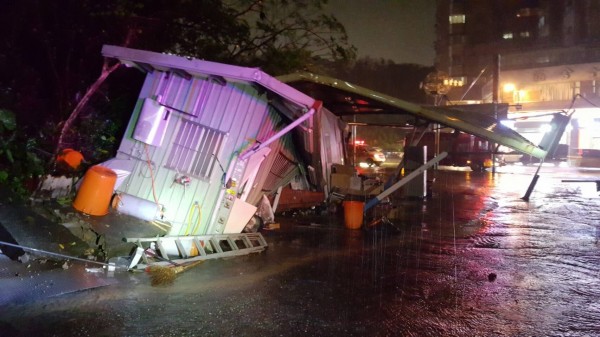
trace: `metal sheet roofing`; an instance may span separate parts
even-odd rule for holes
[[[483,113],[462,110],[451,106],[425,106],[409,102],[368,89],[343,80],[310,73],[295,73],[278,77],[278,79],[314,98],[323,101],[323,106],[347,121],[356,116],[356,121],[368,124],[381,125],[383,119],[387,125],[393,126],[414,125],[424,121],[436,123],[471,134],[514,149],[541,159],[547,154],[545,150],[537,146],[513,130],[503,125],[496,119]]]
[[[305,112],[315,105],[315,99],[299,91],[256,68],[244,67],[207,61],[186,57],[109,45],[104,45],[102,49],[102,56],[115,58],[125,65],[137,67],[146,72],[151,72],[156,69],[163,71],[171,71],[183,77],[191,76],[208,77],[215,81],[221,81],[255,83],[285,99],[286,103],[291,103],[300,109],[299,113]]]

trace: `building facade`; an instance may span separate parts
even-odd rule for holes
[[[535,142],[539,141],[547,128],[552,112],[573,112],[571,124],[560,142],[569,146],[569,153],[575,158],[588,150],[600,150],[600,46],[600,0],[439,0],[437,4],[436,31],[436,68],[448,74],[450,82],[464,85],[452,87],[447,96],[449,100],[475,103],[490,102],[509,103],[509,125]]]

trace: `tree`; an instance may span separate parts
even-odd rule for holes
[[[376,59],[366,57],[358,60],[350,69],[337,73],[341,78],[364,87],[398,98],[415,103],[427,104],[427,94],[420,88],[420,84],[425,78],[435,68],[416,64],[398,64],[390,60]]]
[[[325,0],[279,1],[274,0],[260,1],[239,0],[229,3],[217,0],[116,0],[112,1],[72,0],[51,1],[41,0],[2,0],[0,19],[4,24],[4,31],[0,38],[0,107],[14,111],[20,125],[28,136],[42,139],[37,143],[46,144],[45,152],[54,153],[65,147],[82,148],[88,159],[99,160],[88,156],[97,145],[89,142],[90,138],[77,131],[94,116],[111,113],[110,120],[128,120],[128,111],[114,111],[112,104],[117,96],[133,103],[138,93],[131,90],[140,86],[132,85],[129,89],[111,78],[118,66],[112,61],[101,60],[100,50],[103,43],[161,52],[169,52],[192,57],[249,66],[261,67],[274,75],[312,67],[322,57],[334,62],[343,62],[354,58],[354,48],[348,44],[344,28],[331,16],[319,14]],[[141,77],[137,74],[124,79],[142,81]]]
[[[2,201],[10,200],[14,197],[19,198],[24,198],[33,190],[34,186],[30,186],[42,172],[42,163],[36,154],[31,152],[30,148],[33,144],[29,141],[23,139],[22,134],[18,128],[14,112],[0,108],[0,188]],[[7,187],[12,193],[6,193],[2,186]]]
[[[428,98],[426,93],[420,88],[420,84],[434,68],[415,64],[397,64],[390,60],[367,58],[358,59],[352,67],[336,72],[333,76],[387,95],[415,103],[426,104]],[[406,131],[399,128],[395,128],[376,126],[358,126],[357,135],[362,139],[367,141],[370,145],[382,147],[386,150],[398,151],[402,150],[402,140]],[[382,115],[381,120],[382,125],[386,123],[386,118]]]
[[[237,8],[235,16],[249,27],[249,36],[230,46],[229,50],[232,59],[243,60],[244,63],[262,66],[264,70],[274,75],[281,75],[297,70],[308,70],[316,72],[320,69],[318,65],[323,61],[345,64],[354,60],[356,56],[356,48],[350,44],[344,26],[332,15],[324,14],[323,7],[328,0],[298,0],[294,1],[278,0],[265,1],[257,0],[239,0],[232,4],[232,8]]]

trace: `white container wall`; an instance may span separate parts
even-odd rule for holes
[[[128,180],[118,191],[164,205],[164,218],[173,224],[170,234],[175,235],[183,234],[191,208],[196,203],[200,205],[201,213],[207,215],[212,213],[217,203],[216,196],[225,188],[223,178],[230,162],[245,148],[254,144],[261,124],[265,122],[268,112],[267,103],[259,98],[255,89],[251,85],[233,84],[221,85],[205,79],[194,78],[187,80],[171,74],[156,71],[148,75],[145,87],[150,92],[142,92],[147,106],[149,98],[161,96],[164,105],[172,107],[169,125],[164,131],[162,146],[153,146],[128,137],[124,139],[119,151],[119,157],[126,156],[137,162]],[[200,235],[205,232],[209,216],[203,216],[201,220]]]

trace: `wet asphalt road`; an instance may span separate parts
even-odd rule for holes
[[[375,210],[371,217],[386,216],[390,222],[365,230],[345,230],[339,216],[317,216],[306,214],[277,218],[282,227],[279,231],[263,232],[270,247],[265,252],[241,257],[208,261],[179,275],[173,285],[153,288],[146,273],[115,273],[106,286],[19,303],[9,303],[0,307],[0,335],[13,336],[589,336],[600,335],[600,247],[598,229],[600,225],[600,199],[593,183],[563,183],[563,179],[600,177],[600,171],[584,171],[573,168],[544,168],[529,202],[521,200],[532,177],[533,167],[499,168],[497,174],[483,173],[436,171],[432,198],[424,201],[396,200]]]

